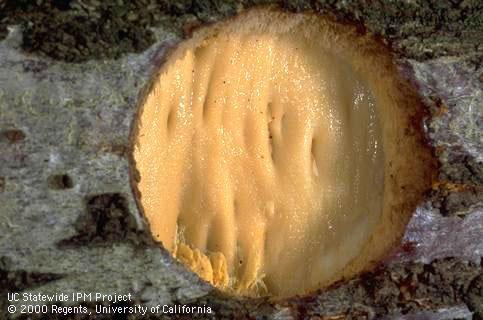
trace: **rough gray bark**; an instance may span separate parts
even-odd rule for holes
[[[303,1],[281,2],[281,8],[294,11],[309,9],[334,14],[341,19],[358,21],[391,43],[402,71],[414,81],[432,114],[425,126],[440,161],[439,182],[411,221],[401,248],[379,270],[306,297],[297,297],[282,301],[236,299],[219,294],[173,260],[168,253],[151,240],[144,221],[136,207],[129,183],[128,160],[130,127],[139,95],[168,48],[181,40],[183,33],[198,24],[221,19],[254,4],[250,2],[172,2],[167,12],[159,13],[160,8],[150,9],[161,17],[152,34],[153,44],[141,53],[128,53],[115,60],[83,60],[96,58],[96,50],[69,54],[82,63],[69,63],[57,60],[68,57],[53,54],[63,40],[56,40],[36,48],[38,54],[27,54],[22,48],[22,28],[10,26],[8,37],[0,42],[0,318],[8,317],[6,291],[42,293],[71,292],[133,293],[137,303],[149,306],[180,303],[207,304],[216,311],[209,317],[291,319],[295,318],[332,319],[394,318],[404,313],[403,319],[442,319],[483,317],[481,257],[483,250],[483,182],[481,128],[483,97],[481,89],[483,70],[481,66],[483,16],[482,5],[479,1],[447,2],[376,2],[366,6],[363,1]],[[106,51],[115,56],[128,49],[114,47]],[[36,35],[27,32],[32,26],[24,25],[24,38]]]

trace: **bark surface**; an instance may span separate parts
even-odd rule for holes
[[[7,314],[7,292],[58,293],[88,292],[115,293],[132,293],[135,299],[132,303],[151,307],[160,304],[209,305],[215,312],[199,318],[347,319],[424,319],[483,318],[481,255],[483,251],[483,178],[481,134],[483,70],[482,66],[483,6],[482,1],[375,1],[368,5],[363,1],[282,1],[274,4],[289,11],[313,10],[333,15],[342,21],[358,23],[360,28],[376,34],[393,49],[401,71],[415,83],[431,114],[424,126],[440,163],[438,176],[428,200],[417,209],[399,249],[378,270],[312,295],[278,301],[237,299],[220,294],[183,267],[153,241],[135,204],[129,181],[130,128],[140,95],[168,49],[187,36],[194,27],[231,16],[245,8],[274,1],[128,1],[74,1],[0,1],[0,82],[0,318],[45,318],[39,315]],[[95,315],[94,303],[88,304],[93,315],[76,315],[77,319],[110,319],[112,315]],[[173,317],[167,314],[150,317]],[[137,314],[125,319],[138,319]]]

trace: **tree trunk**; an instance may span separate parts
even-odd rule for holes
[[[399,249],[378,270],[305,297],[296,297],[280,301],[261,299],[236,299],[219,293],[172,259],[169,253],[154,242],[136,205],[129,181],[130,128],[140,95],[167,51],[198,25],[223,19],[253,5],[255,1],[182,1],[162,2],[138,0],[122,5],[122,1],[107,3],[72,1],[0,3],[0,54],[0,318],[44,319],[41,314],[20,314],[23,301],[9,302],[6,293],[67,294],[70,298],[73,293],[132,294],[132,300],[115,304],[128,307],[185,304],[210,307],[213,312],[197,315],[201,318],[260,318],[264,316],[275,319],[372,319],[377,318],[428,319],[483,318],[481,255],[483,251],[483,179],[481,143],[482,72],[483,4],[479,1],[448,2],[436,1],[377,1],[364,5],[365,1],[287,1],[276,4],[285,10],[295,11],[310,10],[332,14],[339,20],[357,22],[361,27],[377,34],[392,47],[400,70],[414,82],[432,114],[426,123],[427,134],[440,162],[439,174],[428,200],[417,209]],[[86,305],[87,313],[70,313],[69,317],[81,319],[110,319],[112,314],[96,314],[96,306],[103,302],[83,297],[76,301],[47,303],[51,312],[52,304],[70,306]],[[155,314],[148,309],[149,316],[175,317],[171,313]],[[139,319],[139,308],[136,312],[125,319]],[[194,318],[193,314],[178,314],[178,318]],[[8,313],[10,304],[16,307],[16,313]]]

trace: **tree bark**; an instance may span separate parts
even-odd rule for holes
[[[342,2],[322,1],[284,1],[275,5],[290,11],[312,10],[333,15],[341,21],[357,23],[361,29],[375,33],[392,48],[401,71],[416,85],[432,115],[425,123],[428,137],[435,148],[440,164],[438,179],[427,201],[417,209],[399,249],[377,270],[308,296],[276,301],[264,299],[239,299],[222,295],[172,259],[169,253],[152,240],[143,218],[137,208],[129,181],[130,128],[140,95],[168,50],[198,25],[219,20],[252,6],[271,1],[177,1],[173,2],[133,1],[125,5],[71,2],[68,8],[56,7],[55,1],[20,8],[0,1],[0,37],[5,36],[0,45],[0,318],[43,318],[38,314],[20,314],[21,302],[7,302],[7,292],[43,294],[76,293],[132,294],[133,300],[117,306],[148,306],[183,304],[211,307],[213,314],[200,314],[199,318],[260,318],[264,316],[275,319],[373,319],[377,318],[430,319],[483,318],[481,255],[483,251],[483,179],[481,143],[482,70],[483,8],[481,1],[444,2],[438,1],[376,1],[370,4],[355,0]],[[68,315],[78,319],[110,319],[112,315],[95,314],[95,300],[84,304],[92,314]],[[8,305],[16,305],[17,311],[9,315]],[[193,318],[192,314],[177,314],[178,318]],[[152,318],[172,316],[149,313]],[[137,319],[140,314],[132,314],[127,319]],[[71,301],[62,305],[79,305]]]

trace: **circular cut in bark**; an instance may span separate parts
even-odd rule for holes
[[[154,237],[179,260],[205,280],[226,291],[252,296],[267,295],[282,297],[309,292],[373,268],[400,240],[410,216],[430,186],[433,162],[430,150],[425,146],[421,130],[422,106],[412,88],[399,76],[387,50],[370,35],[357,33],[356,29],[313,14],[297,14],[258,9],[245,12],[231,20],[200,29],[189,39],[178,45],[167,58],[142,101],[134,130],[133,165],[139,174],[135,184],[139,207],[144,213]]]

